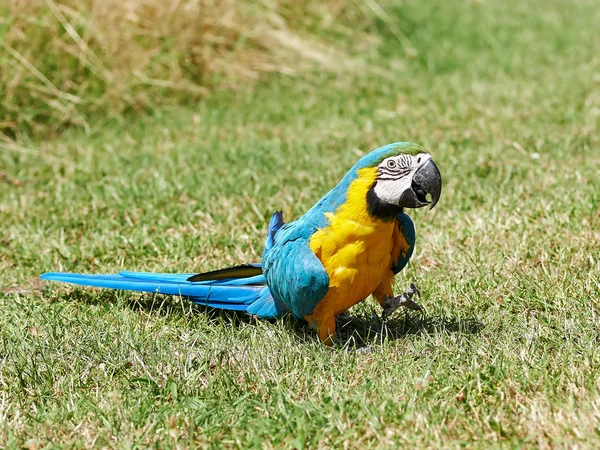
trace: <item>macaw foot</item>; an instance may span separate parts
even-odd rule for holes
[[[374,354],[375,352],[376,351],[374,346],[370,344],[364,347],[357,348],[356,351],[357,354],[366,355]]]
[[[418,304],[411,299],[416,293],[420,298],[421,294],[415,285],[411,284],[409,288],[403,293],[395,297],[388,297],[382,304],[383,308],[382,317],[385,321],[393,312],[401,306],[414,310],[420,311],[422,313],[424,312],[423,308]]]

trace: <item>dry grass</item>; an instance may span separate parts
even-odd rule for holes
[[[369,11],[348,7],[348,1],[284,0],[265,2],[226,0],[24,0],[11,2],[0,25],[0,61],[4,69],[0,72],[0,89],[3,95],[0,111],[0,127],[13,136],[24,133],[39,135],[60,130],[66,125],[77,125],[91,132],[99,117],[110,119],[125,112],[152,109],[166,103],[193,101],[206,96],[216,87],[234,88],[241,82],[254,82],[264,73],[275,72],[290,74],[316,66],[328,70],[338,69],[345,57],[342,47],[352,36],[356,42],[365,41],[364,29]],[[345,37],[332,45],[319,35],[322,31]]]

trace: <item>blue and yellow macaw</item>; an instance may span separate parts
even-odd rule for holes
[[[412,255],[415,243],[414,223],[405,212],[404,208],[434,207],[441,195],[442,183],[440,172],[430,156],[421,146],[411,143],[393,143],[375,150],[362,157],[337,185],[298,220],[285,225],[281,212],[276,212],[269,223],[267,237],[261,263],[243,265],[201,274],[174,274],[127,272],[111,275],[89,275],[65,273],[44,273],[40,278],[81,285],[183,296],[198,304],[210,307],[244,312],[264,318],[277,318],[289,312],[296,318],[305,320],[317,329],[320,340],[330,344],[335,336],[336,317],[371,294],[384,307],[384,316],[402,305],[416,310],[421,308],[411,298],[417,289],[413,287],[395,298],[392,289],[393,276],[403,269]]]

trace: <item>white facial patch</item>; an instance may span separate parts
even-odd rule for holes
[[[403,193],[411,187],[413,175],[421,166],[431,159],[430,155],[426,153],[420,153],[415,156],[409,155],[400,155],[393,157],[387,158],[378,165],[379,176],[374,187],[374,191],[378,198],[382,201],[389,204],[398,205]]]
[[[412,186],[410,177],[405,177],[397,181],[389,180],[381,180],[377,182],[374,188],[374,191],[378,198],[382,201],[389,204],[398,205],[400,199],[404,191]]]

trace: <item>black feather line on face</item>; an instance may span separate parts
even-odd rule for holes
[[[370,216],[386,221],[391,221],[399,214],[403,212],[403,208],[399,206],[384,202],[376,195],[375,190],[376,182],[374,182],[369,189],[366,196],[367,209]]]
[[[411,173],[411,167],[397,166],[396,168],[390,169],[386,167],[378,167],[379,179],[398,179],[408,175]]]

